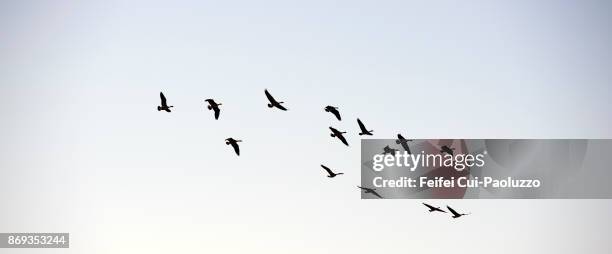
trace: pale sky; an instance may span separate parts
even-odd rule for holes
[[[70,232],[72,246],[66,250],[2,250],[6,253],[366,253],[378,252],[413,253],[469,252],[474,253],[611,253],[612,202],[605,200],[428,200],[439,207],[448,204],[473,214],[455,221],[443,215],[427,213],[420,200],[360,200],[359,143],[357,116],[375,133],[375,138],[393,138],[399,131],[409,138],[612,138],[612,28],[612,2],[574,1],[286,1],[2,1],[0,5],[0,123],[0,232]],[[266,108],[265,88],[290,109],[286,112]],[[350,148],[329,137],[328,125],[348,132]],[[219,122],[205,108],[206,97],[223,103]],[[223,142],[228,136],[243,140],[240,158]],[[175,110],[171,113],[156,111],[161,90]],[[328,105],[338,106],[344,118],[340,123],[322,109]],[[334,179],[327,179],[319,163],[347,174]]]

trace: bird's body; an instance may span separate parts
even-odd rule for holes
[[[450,155],[453,155],[454,151],[454,148],[451,148],[445,145],[444,144],[441,148],[440,153],[446,153]]]
[[[458,218],[462,216],[468,215],[470,214],[462,214],[457,212],[449,206],[447,206],[447,209],[453,214],[452,218]]]
[[[398,138],[396,141],[396,144],[400,144],[408,154],[411,154],[410,147],[409,149],[408,143],[409,141],[413,141],[414,140],[409,140],[404,138],[401,134],[397,134]]]
[[[238,156],[240,156],[240,152],[239,145],[236,143],[241,142],[243,141],[241,140],[236,140],[232,138],[228,138],[225,140],[226,145],[231,145],[233,148],[235,152]]]
[[[390,154],[391,155],[395,155],[398,150],[396,149],[390,148],[388,145],[383,148],[383,153],[382,155]]]
[[[361,120],[358,117],[357,121],[360,129],[360,131],[359,135],[372,135],[373,130],[367,130],[367,129]]]
[[[347,132],[341,132],[336,129],[332,127],[329,127],[329,129],[333,132],[329,135],[332,137],[336,137],[343,143],[347,146],[349,146],[348,142],[347,141],[343,135],[344,134]]]
[[[208,110],[213,110],[215,114],[215,119],[218,120],[220,114],[220,110],[219,105],[223,105],[220,103],[215,102],[213,99],[207,99],[204,101],[208,102],[209,105],[207,106]]]
[[[424,203],[422,204],[429,208],[429,212],[436,212],[434,211],[441,212],[445,213],[447,212],[443,210],[438,207],[435,207],[431,205]]]
[[[369,188],[357,186],[360,189],[364,191],[364,193],[369,193],[378,197],[378,198],[382,198],[382,196],[381,196],[375,191],[376,189]]]
[[[268,105],[269,108],[275,107],[284,111],[287,111],[287,109],[283,106],[281,104],[285,103],[281,101],[281,102],[276,101],[276,100],[266,89],[265,92],[265,94],[269,102]]]
[[[332,178],[336,177],[336,176],[344,174],[345,173],[335,173],[330,169],[324,165],[320,165],[328,174],[328,176],[326,177]]]
[[[341,120],[341,116],[339,112],[337,107],[331,106],[327,106],[323,109],[327,112],[329,112],[333,114],[337,119],[338,120],[340,121]]]
[[[174,107],[173,106],[169,106],[168,107],[166,98],[162,92],[160,92],[161,106],[159,106],[157,107],[158,111],[162,111],[163,110],[167,112],[171,112],[170,108]]]

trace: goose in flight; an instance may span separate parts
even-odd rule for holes
[[[429,208],[429,212],[434,212],[434,211],[446,213],[447,212],[443,210],[438,207],[435,207],[426,203],[424,203],[422,204]]]
[[[367,129],[360,119],[358,117],[357,121],[360,129],[360,131],[359,135],[372,135],[373,130],[367,130]]]
[[[207,99],[204,101],[208,102],[209,105],[207,106],[208,110],[213,110],[215,114],[215,119],[218,120],[220,114],[220,110],[219,106],[223,104],[215,102],[213,99]]]
[[[336,137],[343,143],[347,146],[349,146],[348,142],[347,141],[343,135],[344,134],[347,132],[341,132],[334,128],[330,126],[329,129],[333,132],[329,135],[332,137]]]
[[[411,154],[411,152],[409,148],[408,143],[409,141],[413,141],[414,140],[409,140],[404,138],[401,134],[397,134],[398,138],[396,141],[396,144],[400,144],[408,154]]]
[[[364,193],[369,193],[373,195],[377,196],[377,197],[382,199],[382,196],[381,196],[375,191],[376,189],[369,188],[357,186],[360,189],[364,191]]]
[[[395,155],[399,150],[391,148],[388,145],[383,148],[383,152],[382,155],[390,154],[391,155]]]
[[[462,214],[457,212],[449,206],[447,206],[447,209],[453,214],[452,218],[458,218],[465,215],[470,215],[468,214]]]
[[[331,169],[326,166],[321,164],[320,166],[328,173],[328,176],[326,177],[333,178],[337,176],[337,175],[341,175],[345,173],[334,173]]]
[[[268,100],[269,100],[268,107],[270,108],[275,107],[284,111],[287,111],[287,109],[283,106],[281,104],[285,103],[281,101],[281,102],[276,101],[272,95],[265,89],[265,93]]]
[[[167,112],[171,112],[170,108],[174,107],[173,106],[169,106],[168,107],[166,98],[162,92],[160,92],[161,104],[162,105],[157,107],[158,111],[159,111],[163,110]]]
[[[340,112],[339,112],[337,107],[331,106],[327,106],[323,109],[327,112],[331,112],[340,122],[341,119]]]
[[[453,150],[454,152],[455,148],[451,148],[445,145],[444,144],[441,148],[440,153],[446,153],[450,155],[453,155]]]
[[[228,138],[225,140],[226,145],[231,145],[233,148],[235,152],[239,157],[240,154],[239,145],[236,143],[241,142],[243,141],[241,140],[236,140],[232,138]]]

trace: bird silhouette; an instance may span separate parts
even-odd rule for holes
[[[381,196],[375,191],[376,189],[369,188],[357,186],[360,189],[364,191],[364,193],[369,193],[373,195],[377,196],[377,197],[382,199],[382,196]]]
[[[268,100],[269,100],[268,107],[270,108],[275,107],[284,111],[287,111],[287,109],[283,106],[281,104],[285,103],[281,101],[281,102],[276,101],[272,95],[265,89],[265,93]]]
[[[331,106],[327,106],[323,109],[327,112],[331,112],[340,122],[341,118],[341,117],[337,107]]]
[[[452,218],[458,218],[462,216],[468,215],[470,214],[462,214],[457,212],[449,206],[447,206],[447,209],[453,214]]]
[[[241,142],[243,141],[241,140],[236,140],[232,138],[228,138],[225,140],[226,145],[231,145],[233,148],[235,152],[238,156],[240,156],[240,152],[239,145],[236,143]]]
[[[328,173],[328,176],[326,177],[333,178],[337,176],[337,175],[341,175],[345,173],[334,173],[331,169],[326,166],[321,164],[320,166]]]
[[[409,141],[413,141],[414,140],[409,140],[404,138],[401,134],[397,134],[398,138],[396,141],[396,144],[400,144],[408,154],[411,154],[410,147],[409,149],[408,143]]]
[[[388,154],[395,155],[399,150],[391,148],[388,145],[383,148],[383,152],[382,155]]]
[[[220,114],[220,110],[219,106],[223,104],[215,102],[213,99],[207,99],[204,101],[208,102],[209,105],[207,106],[208,110],[213,110],[215,114],[215,119],[218,120]]]
[[[443,210],[438,207],[435,207],[431,205],[425,203],[421,203],[424,205],[429,208],[429,212],[433,212],[436,211],[440,212],[447,213],[447,212]]]
[[[445,145],[444,144],[441,148],[440,153],[447,153],[451,155],[453,155],[455,148],[451,148]]]
[[[336,137],[343,143],[347,146],[349,146],[348,142],[347,141],[343,135],[344,134],[347,132],[341,132],[334,128],[330,126],[329,129],[333,132],[329,135],[332,137]]]
[[[160,92],[161,104],[162,105],[157,107],[158,111],[159,111],[163,110],[167,112],[171,112],[170,108],[174,107],[173,106],[169,106],[168,107],[166,98],[162,92]]]
[[[372,135],[373,130],[367,130],[367,129],[363,123],[359,118],[357,118],[358,126],[359,124],[360,131],[359,135]]]

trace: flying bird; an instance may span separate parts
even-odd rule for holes
[[[266,89],[265,92],[266,96],[269,101],[268,106],[270,108],[275,107],[284,111],[287,111],[287,109],[283,106],[281,104],[285,103],[281,101],[281,102],[276,101],[272,95]]]
[[[470,215],[468,214],[461,214],[457,212],[449,206],[447,206],[448,210],[453,214],[452,218],[458,218],[465,215]]]
[[[337,176],[337,175],[341,175],[345,173],[335,173],[329,168],[324,165],[321,164],[320,166],[328,173],[328,176],[326,177],[333,178]]]
[[[399,150],[391,148],[388,145],[383,148],[383,153],[382,155],[388,154],[395,155]]]
[[[440,212],[447,213],[447,212],[443,210],[438,207],[435,207],[431,205],[424,203],[422,204],[429,208],[429,212],[433,212],[436,211]]]
[[[323,109],[327,112],[331,112],[340,122],[341,118],[341,117],[337,107],[331,106],[327,106]]]
[[[215,114],[215,119],[218,120],[220,114],[220,110],[219,106],[223,104],[215,102],[213,99],[207,99],[204,101],[208,102],[209,105],[207,106],[208,110],[213,110]]]
[[[239,157],[240,154],[240,152],[239,145],[236,143],[241,142],[243,141],[241,140],[236,140],[232,138],[228,138],[225,140],[226,145],[231,145],[233,148],[235,152]]]
[[[451,155],[453,155],[453,150],[454,152],[455,148],[451,148],[445,145],[444,144],[441,148],[440,153],[447,153]]]
[[[374,135],[372,134],[373,130],[367,130],[367,129],[360,119],[358,117],[357,121],[360,129],[360,134],[359,132],[360,137],[362,135]]]
[[[160,92],[161,104],[162,105],[157,107],[158,111],[159,111],[163,110],[167,112],[171,112],[170,108],[174,107],[173,106],[169,106],[168,107],[166,98],[162,92]]]
[[[344,134],[347,132],[341,132],[334,128],[330,126],[329,129],[333,132],[329,135],[332,137],[336,137],[340,140],[347,146],[349,146],[348,142],[347,141],[343,135]]]
[[[376,189],[369,188],[357,186],[359,189],[363,190],[365,194],[369,193],[373,195],[377,196],[377,197],[382,199],[382,196],[381,196],[375,191]]]
[[[409,140],[404,138],[401,134],[397,134],[398,138],[396,141],[396,144],[400,144],[408,154],[411,154],[411,152],[409,148],[408,143],[409,141],[413,141],[414,140]]]

